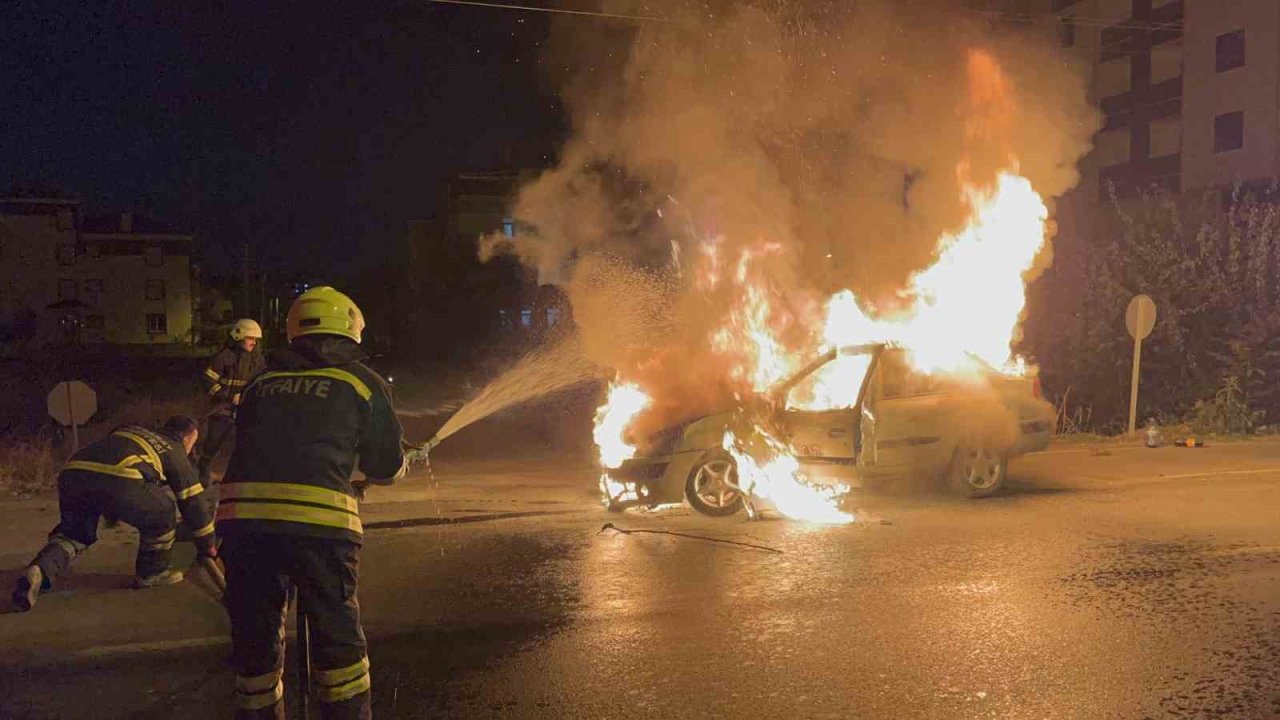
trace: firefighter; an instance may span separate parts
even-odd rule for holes
[[[13,593],[14,604],[23,612],[32,609],[42,589],[49,589],[60,574],[97,539],[98,520],[103,516],[123,522],[137,529],[140,536],[135,568],[135,587],[145,588],[182,582],[183,572],[169,567],[171,550],[175,543],[177,526],[174,498],[202,558],[217,558],[212,508],[199,497],[204,489],[188,457],[198,438],[198,425],[192,418],[177,416],[170,418],[158,432],[135,426],[122,426],[103,439],[76,452],[57,477],[60,523],[49,536],[49,541],[24,570]]]
[[[210,484],[210,468],[221,448],[234,432],[236,411],[244,390],[252,379],[263,370],[265,363],[262,352],[257,348],[262,336],[261,326],[255,321],[247,318],[238,320],[230,327],[228,344],[212,357],[202,377],[210,402],[205,435],[197,465],[201,482],[207,488]]]
[[[362,527],[351,477],[358,455],[360,471],[373,483],[389,484],[407,472],[401,432],[385,381],[361,362],[367,357],[359,345],[364,325],[362,313],[350,298],[330,287],[316,287],[299,296],[288,311],[288,348],[272,353],[266,370],[246,390],[238,411],[236,445],[220,491],[217,521],[227,575],[227,605],[231,620],[238,718],[283,718],[284,619],[289,585],[296,585],[300,610],[308,617],[312,671],[324,718],[371,718],[369,666],[357,599],[357,554],[362,542]]]

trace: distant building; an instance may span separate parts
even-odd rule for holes
[[[0,346],[9,351],[29,344],[56,340],[64,330],[61,321],[67,312],[58,306],[73,306],[77,288],[71,272],[77,259],[77,231],[80,209],[78,200],[55,198],[0,198]],[[74,333],[75,327],[67,327],[64,331]],[[70,307],[73,316],[77,308]]]
[[[1177,191],[1197,190],[1242,183],[1263,185],[1280,176],[1280,29],[1280,4],[1274,0],[1019,0],[1025,10],[1054,24],[1060,42],[1089,60],[1092,97],[1105,114],[1105,125],[1095,138],[1095,148],[1083,165],[1085,190],[1103,198],[1111,184],[1124,196],[1154,185]]]
[[[193,344],[194,315],[196,310],[192,260],[194,237],[147,218],[127,213],[85,218],[80,235],[83,259],[79,266],[79,299],[86,307],[83,322],[85,341],[102,341],[118,344]]]
[[[79,201],[54,198],[0,198],[0,345],[9,353],[27,345],[108,343],[130,345],[192,344],[196,294],[192,256],[194,237],[130,213],[82,218]]]

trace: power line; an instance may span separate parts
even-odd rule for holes
[[[594,17],[639,21],[669,22],[669,19],[660,17],[610,13],[592,11],[545,7],[530,6],[493,2],[483,2],[476,0],[427,0],[432,3],[531,12],[541,12]]]
[[[977,15],[1011,20],[1032,21],[1044,19],[1066,20],[1077,26],[1145,30],[1182,30],[1183,26],[1181,22],[1149,22],[1132,18],[1118,21],[1087,16],[1079,16],[1069,13],[1025,13],[995,10],[949,10],[942,13]],[[647,15],[624,14],[562,8],[535,6],[477,0],[427,0],[431,3],[528,12],[538,12],[652,22],[672,22],[671,18]]]

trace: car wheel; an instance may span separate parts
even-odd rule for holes
[[[691,506],[699,512],[710,516],[725,517],[736,513],[743,507],[743,498],[737,487],[737,478],[736,465],[732,458],[723,452],[712,452],[702,458],[691,470],[686,483],[685,495]]]
[[[947,481],[950,490],[961,497],[978,498],[990,496],[1002,487],[1007,477],[1008,461],[1001,453],[987,448],[962,446],[955,451],[948,473]]]

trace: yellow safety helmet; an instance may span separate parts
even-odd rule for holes
[[[331,287],[322,286],[307,290],[293,301],[287,316],[287,338],[291,341],[300,336],[316,334],[330,334],[342,336],[360,342],[365,323],[362,313],[356,304],[347,296]]]
[[[262,339],[263,334],[260,326],[256,321],[247,318],[243,318],[236,321],[230,329],[229,334],[232,340],[238,342],[246,338]]]

